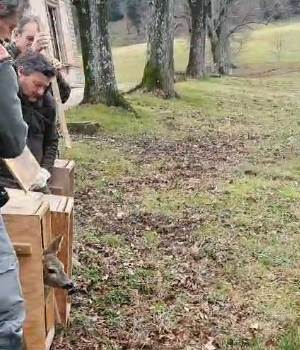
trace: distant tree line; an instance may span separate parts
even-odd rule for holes
[[[176,21],[185,18],[188,24],[190,44],[188,62],[184,75],[190,78],[200,78],[206,76],[208,72],[206,65],[206,41],[208,37],[215,72],[221,75],[230,75],[233,67],[232,58],[232,37],[237,33],[258,24],[264,24],[298,14],[300,10],[300,0],[72,0],[77,12],[85,77],[85,86],[83,103],[104,103],[109,106],[119,106],[133,111],[123,94],[119,92],[116,80],[109,37],[108,22],[122,20],[125,16],[139,32],[141,25],[145,24],[147,28],[147,45],[146,60],[141,83],[131,91],[140,90],[157,94],[165,98],[172,98],[178,96],[175,89],[174,52],[174,41],[177,25]],[[182,5],[183,13],[179,15],[175,13],[179,1]]]

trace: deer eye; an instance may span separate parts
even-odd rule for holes
[[[48,273],[52,274],[56,273],[56,270],[54,269],[49,268],[48,271]]]

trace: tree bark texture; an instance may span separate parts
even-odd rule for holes
[[[153,0],[152,16],[151,17],[148,29],[147,56],[141,86],[148,91],[162,93],[165,98],[172,98],[176,96],[174,85],[174,14],[174,0]]]
[[[206,25],[206,17],[207,9],[206,0],[188,0],[189,5],[191,13],[191,32],[190,45],[189,58],[186,73],[187,76],[194,78],[202,77],[205,76],[205,59]]]
[[[128,104],[124,98],[119,92],[117,86],[112,58],[112,55],[109,41],[108,24],[108,11],[107,0],[74,0],[73,2],[76,7],[78,15],[80,34],[81,39],[83,63],[85,78],[85,82],[84,95],[82,103],[86,103],[95,104],[102,103],[108,106],[118,106],[130,109]]]
[[[210,0],[207,13],[208,35],[209,39],[210,39],[213,61],[219,74],[223,75],[227,75],[231,74],[231,69],[232,65],[231,60],[231,52],[229,36],[228,23],[228,17],[229,7],[231,3],[231,0]]]

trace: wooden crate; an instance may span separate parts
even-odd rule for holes
[[[57,195],[73,197],[74,195],[74,176],[75,162],[72,160],[56,159],[54,165],[51,178],[49,182],[49,187],[53,195]]]
[[[43,248],[47,246],[51,239],[51,216],[49,203],[44,201],[43,195],[39,193],[30,193],[26,195],[22,190],[7,189],[11,200],[1,209],[5,226],[13,244],[27,246],[27,256],[21,255],[23,251],[16,249],[19,260],[20,270],[20,279],[25,302],[26,316],[24,324],[24,336],[27,348],[31,350],[48,350],[52,342],[55,328],[54,317],[54,306],[53,292],[52,290],[45,306],[44,294],[42,252]]]
[[[52,235],[52,239],[64,233],[64,237],[60,252],[58,254],[58,258],[64,265],[64,270],[70,279],[72,275],[72,266],[73,244],[73,235],[74,213],[74,199],[70,197],[51,195],[44,195],[45,199],[50,202]],[[61,323],[67,324],[69,319],[71,304],[70,298],[67,293],[67,292],[61,289],[55,289],[55,294]]]

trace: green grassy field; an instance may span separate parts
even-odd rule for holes
[[[287,24],[286,23],[278,24],[270,24],[267,26],[260,26],[257,30],[237,35],[243,37],[242,44],[242,48],[240,51],[240,44],[233,43],[234,62],[241,68],[248,68],[252,71],[263,71],[267,69],[274,68],[290,70],[299,69],[300,46],[298,41],[298,37],[300,29],[300,22],[293,21]],[[113,48],[113,56],[118,83],[123,84],[136,84],[140,82],[145,63],[146,44],[140,44],[129,46]],[[186,68],[189,50],[189,43],[187,39],[183,38],[177,38],[174,45],[175,53],[175,71],[184,71]],[[211,64],[209,43],[207,43],[207,58],[208,64]]]
[[[73,298],[72,323],[58,334],[53,349],[151,349],[262,350],[266,349],[295,350],[300,348],[299,318],[300,306],[300,240],[299,229],[300,209],[299,174],[300,170],[299,151],[300,72],[289,73],[291,66],[300,67],[299,23],[265,27],[249,36],[244,51],[237,59],[241,68],[253,66],[256,70],[271,65],[280,67],[281,74],[269,77],[233,77],[178,83],[176,87],[181,99],[164,101],[147,94],[135,94],[128,97],[140,115],[140,119],[119,110],[100,106],[74,108],[67,113],[70,120],[95,120],[101,124],[101,133],[95,137],[73,136],[73,148],[64,154],[76,160],[76,252],[82,265],[74,271],[81,293]],[[145,46],[138,46],[114,49],[117,76],[120,83],[138,82],[143,68]],[[274,60],[271,42],[280,32],[286,45],[280,62]],[[186,62],[186,43],[181,39],[176,46],[176,66],[183,70]]]

